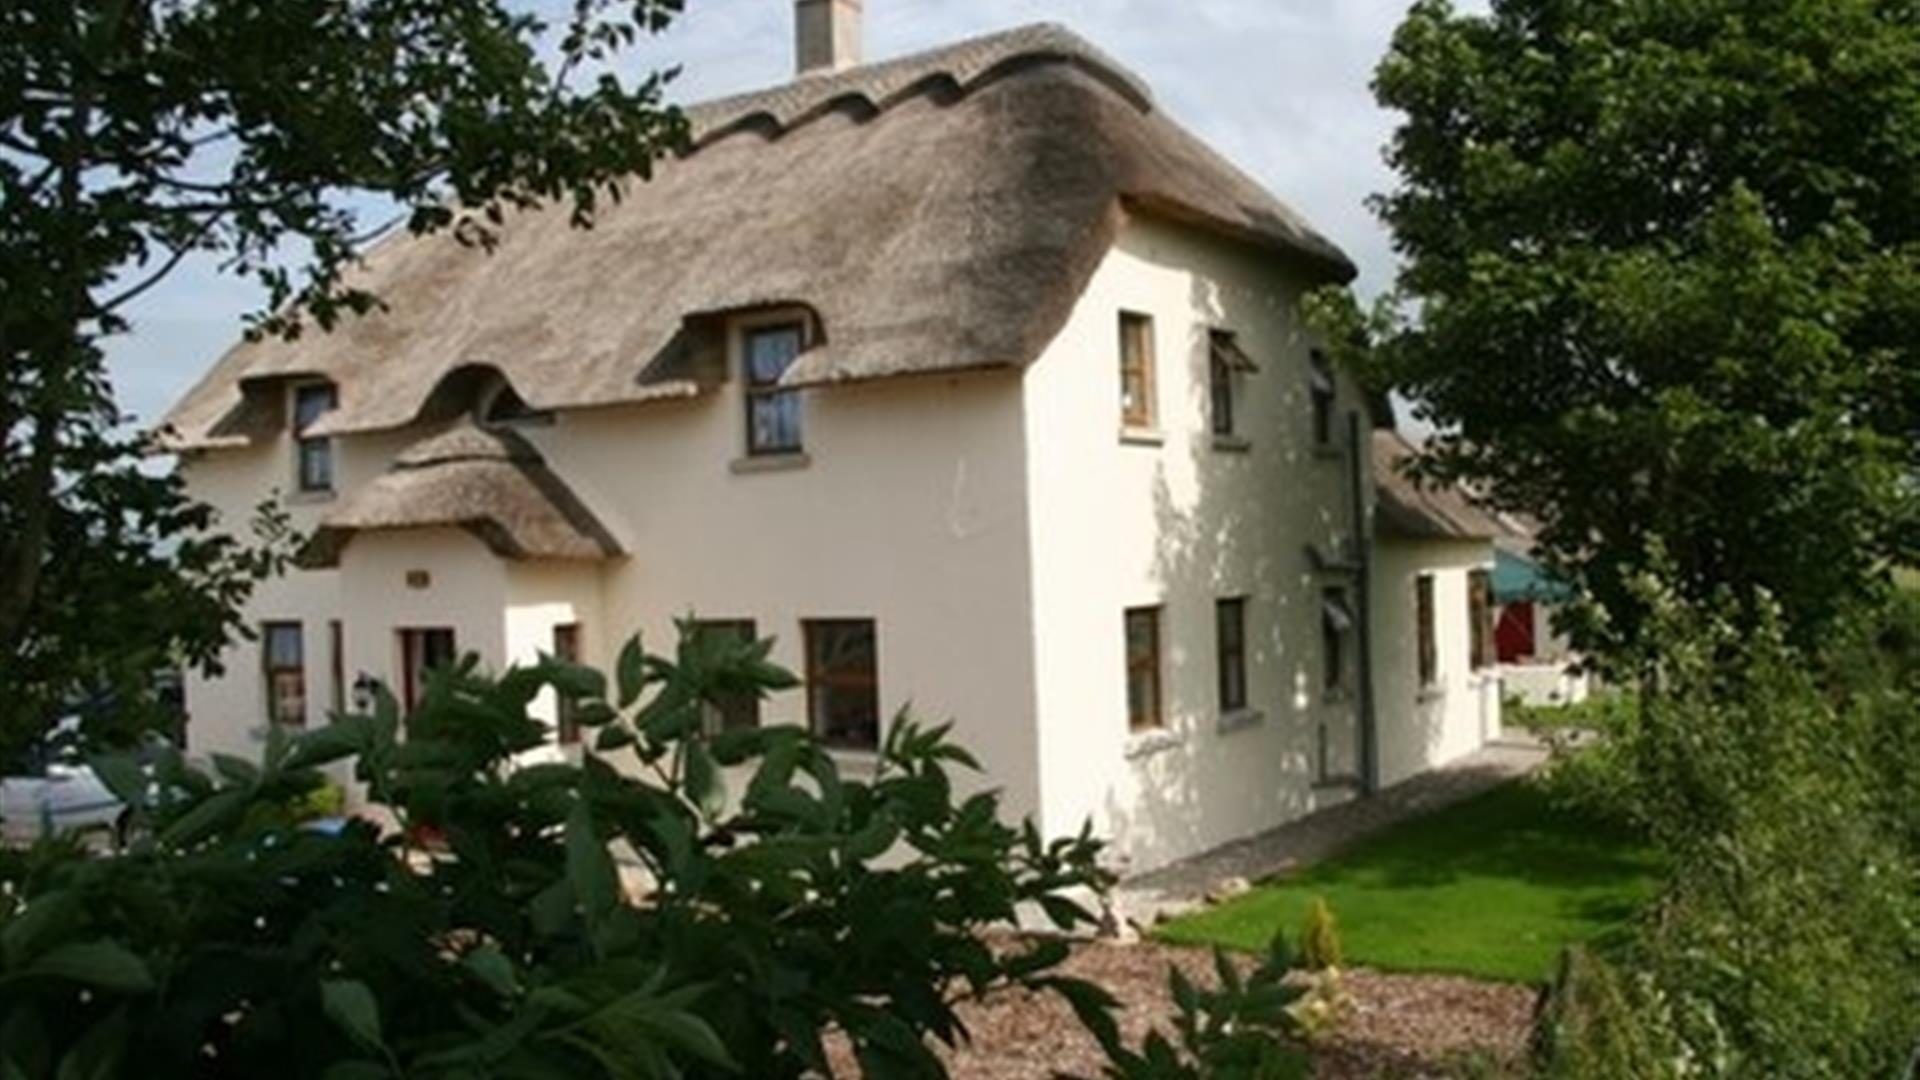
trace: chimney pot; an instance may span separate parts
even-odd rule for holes
[[[836,72],[862,64],[862,0],[796,0],[796,34],[798,73],[803,76]]]

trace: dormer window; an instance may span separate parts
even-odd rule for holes
[[[1311,390],[1313,434],[1315,446],[1324,449],[1333,448],[1336,404],[1335,378],[1331,362],[1325,353],[1315,349],[1311,355]]]
[[[334,474],[331,438],[324,436],[311,436],[306,433],[320,418],[338,406],[337,389],[330,383],[313,383],[297,386],[294,390],[293,411],[294,417],[293,431],[296,442],[296,483],[299,491],[305,493],[326,493],[334,490]]]
[[[748,454],[752,456],[792,455],[803,452],[801,391],[781,387],[781,379],[799,356],[804,344],[804,325],[795,322],[751,328],[747,331],[743,343]]]

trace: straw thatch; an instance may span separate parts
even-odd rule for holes
[[[388,472],[361,489],[325,518],[302,560],[309,566],[337,565],[341,551],[355,534],[368,531],[436,527],[461,527],[473,533],[504,559],[598,560],[622,554],[620,545],[576,496],[546,465],[536,449],[512,431],[480,427],[467,420],[402,452]]]
[[[167,418],[180,448],[243,442],[258,434],[287,378],[323,375],[339,384],[341,406],[314,430],[321,434],[390,429],[416,422],[441,383],[463,366],[499,371],[533,408],[553,409],[696,395],[726,377],[714,315],[777,304],[811,311],[820,341],[788,373],[793,386],[1031,363],[1057,333],[1113,238],[1124,208],[1176,218],[1259,246],[1316,280],[1348,280],[1352,263],[1282,203],[1158,111],[1139,82],[1074,34],[1043,25],[690,109],[695,145],[603,211],[594,230],[571,230],[564,206],[514,217],[491,257],[443,237],[394,239],[373,249],[355,282],[382,297],[391,309],[297,341],[244,343],[234,348]]]
[[[1381,536],[1408,539],[1491,539],[1505,535],[1507,531],[1490,513],[1476,505],[1465,490],[1456,485],[1438,485],[1421,481],[1409,472],[1408,466],[1419,455],[1415,447],[1395,431],[1376,431],[1372,439],[1373,466],[1376,489],[1376,527]]]

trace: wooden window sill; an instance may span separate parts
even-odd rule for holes
[[[313,490],[297,490],[287,495],[285,499],[286,504],[290,506],[307,506],[324,505],[336,501],[338,497],[337,489],[315,489]]]
[[[1215,434],[1212,439],[1213,448],[1216,452],[1236,454],[1246,454],[1252,450],[1252,441],[1245,436],[1233,435]]]
[[[811,457],[803,451],[783,453],[771,453],[745,456],[730,462],[730,471],[737,475],[743,475],[800,470],[811,466]]]
[[[1120,432],[1120,442],[1125,445],[1159,447],[1165,445],[1166,439],[1164,433],[1157,429],[1147,428],[1123,427]]]

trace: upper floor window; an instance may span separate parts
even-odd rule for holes
[[[1435,592],[1435,577],[1429,573],[1417,577],[1415,584],[1415,614],[1417,641],[1417,669],[1419,684],[1422,689],[1434,687],[1438,680],[1438,660]]]
[[[1144,607],[1125,610],[1126,683],[1129,729],[1136,732],[1158,729],[1165,725],[1162,677],[1160,607]]]
[[[1354,621],[1345,588],[1334,587],[1324,590],[1322,611],[1323,665],[1323,688],[1328,697],[1337,697],[1347,691],[1349,639],[1354,626]]]
[[[1238,381],[1241,374],[1255,370],[1252,360],[1239,346],[1236,333],[1226,330],[1212,330],[1209,335],[1209,393],[1211,430],[1216,437],[1231,437],[1236,434]]]
[[[1150,429],[1155,426],[1153,323],[1151,316],[1127,312],[1120,315],[1120,369],[1122,425],[1132,429]]]
[[[780,380],[800,354],[804,344],[804,329],[800,322],[750,329],[744,337],[744,356],[748,451],[750,455],[793,454],[803,450],[800,390],[781,388]]]
[[[880,724],[877,667],[877,633],[875,621],[868,619],[803,620],[807,667],[807,689],[810,725],[815,734],[830,747],[858,750],[874,750],[879,746]]]
[[[262,625],[262,644],[263,666],[266,683],[268,720],[274,724],[296,727],[303,726],[306,720],[306,694],[303,629],[300,622],[268,622]]]
[[[337,390],[332,384],[314,383],[296,387],[294,391],[294,432],[297,449],[297,487],[301,492],[328,492],[334,489],[334,472],[331,439],[323,436],[307,436],[306,431],[324,415],[338,406]]]
[[[1311,355],[1311,391],[1313,431],[1315,446],[1328,449],[1334,445],[1334,435],[1336,400],[1335,379],[1331,362],[1324,352],[1315,349]]]

